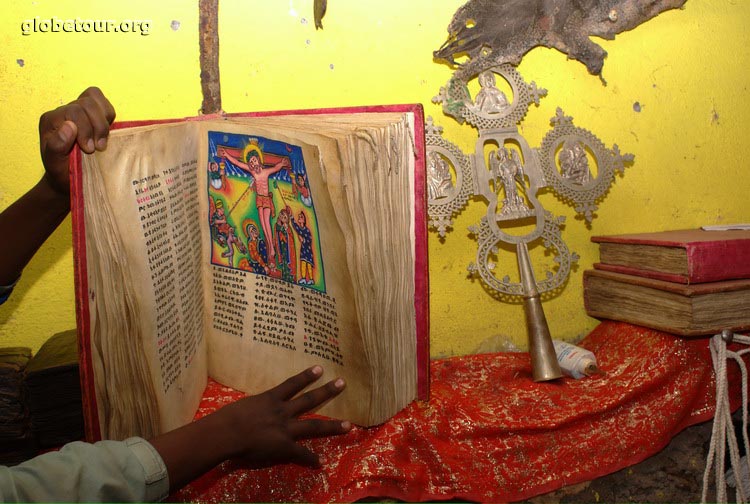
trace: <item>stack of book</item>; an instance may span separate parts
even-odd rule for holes
[[[23,382],[25,370],[31,357],[31,349],[22,347],[0,348],[0,465],[12,465],[23,461],[35,455],[35,446],[34,439],[31,433],[29,417],[24,398],[23,389]]]
[[[27,402],[31,420],[32,430],[40,448],[56,447],[71,441],[83,439],[83,421],[76,334],[75,330],[55,334],[43,345],[27,365],[25,384],[27,392]]]
[[[694,229],[662,232],[591,237],[599,246],[600,262],[595,264],[593,270],[584,271],[584,302],[587,313],[593,317],[623,321],[684,336],[697,336],[715,334],[725,329],[738,331],[750,329],[750,230],[712,230]]]

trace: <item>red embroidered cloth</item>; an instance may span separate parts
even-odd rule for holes
[[[373,428],[356,428],[345,436],[305,441],[320,457],[324,468],[315,470],[289,465],[260,470],[243,469],[237,462],[226,462],[170,497],[176,501],[227,502],[340,502],[376,497],[414,501],[454,499],[488,502],[520,500],[601,476],[638,462],[660,451],[676,433],[690,425],[711,419],[714,409],[714,379],[707,339],[685,340],[657,331],[615,322],[603,322],[579,344],[595,353],[600,367],[607,374],[580,380],[566,379],[555,382],[533,383],[527,353],[482,354],[432,361],[430,402],[414,403],[386,423]],[[196,417],[202,416],[242,396],[237,392],[211,381]],[[739,373],[732,364],[730,379],[738,391]]]

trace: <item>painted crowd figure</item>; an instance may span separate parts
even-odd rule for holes
[[[307,219],[304,211],[300,211],[297,216],[297,220],[291,220],[291,224],[297,234],[300,241],[300,278],[298,283],[302,285],[314,285],[314,274],[315,264],[313,252],[313,241],[311,231],[307,224]],[[291,209],[289,211],[291,215]]]
[[[285,207],[279,213],[275,227],[278,253],[279,267],[282,279],[293,283],[296,282],[297,265],[295,243],[291,226],[292,220],[292,215],[290,207]]]

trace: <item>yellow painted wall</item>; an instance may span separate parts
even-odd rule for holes
[[[604,69],[607,86],[557,51],[539,48],[531,52],[518,68],[525,78],[549,90],[548,96],[528,114],[521,130],[532,146],[538,146],[558,105],[611,147],[614,143],[636,156],[635,165],[618,177],[590,229],[550,193],[541,197],[546,209],[568,217],[562,236],[581,259],[562,294],[544,303],[553,336],[573,340],[597,324],[583,313],[580,274],[597,259],[589,235],[696,226],[704,224],[750,221],[744,198],[750,186],[745,175],[745,130],[750,114],[746,77],[750,59],[750,38],[741,21],[750,17],[750,2],[739,0],[688,0],[685,9],[667,12],[613,41],[600,41],[609,53]],[[36,128],[40,113],[75,98],[87,85],[99,85],[115,105],[120,120],[195,115],[201,106],[198,54],[197,1],[104,1],[39,0],[2,3],[0,21],[0,133],[6,161],[0,165],[0,207],[8,206],[41,176]],[[225,111],[236,111],[413,102],[420,102],[445,130],[445,136],[469,153],[476,131],[445,116],[430,100],[452,75],[449,67],[433,62],[431,54],[445,39],[448,22],[463,0],[430,0],[330,1],[322,32],[314,30],[312,0],[221,0],[220,17],[222,96]],[[487,294],[479,282],[467,279],[466,266],[473,259],[476,246],[465,230],[483,215],[486,205],[480,201],[470,203],[443,242],[430,235],[432,355],[440,356],[495,349],[505,338],[524,346],[525,330],[521,306],[500,303]],[[12,298],[0,308],[0,346],[25,344],[37,349],[50,334],[75,326],[70,221],[66,221],[27,268]],[[36,18],[151,20],[149,35],[130,33],[21,33],[22,21]]]

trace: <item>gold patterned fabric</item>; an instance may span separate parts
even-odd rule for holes
[[[384,424],[373,428],[356,428],[345,436],[305,441],[321,457],[322,469],[315,470],[288,465],[261,470],[244,469],[239,462],[226,462],[171,497],[175,501],[226,502],[340,502],[375,497],[415,501],[457,499],[486,502],[516,501],[601,476],[638,462],[661,450],[676,433],[688,426],[713,418],[715,386],[707,339],[687,340],[654,330],[616,322],[603,322],[578,345],[593,351],[604,374],[579,380],[567,378],[554,382],[533,383],[528,353],[481,354],[432,361],[430,401],[414,403]],[[201,417],[242,395],[211,381],[196,417]],[[739,404],[739,370],[731,363],[730,378],[735,406]]]

